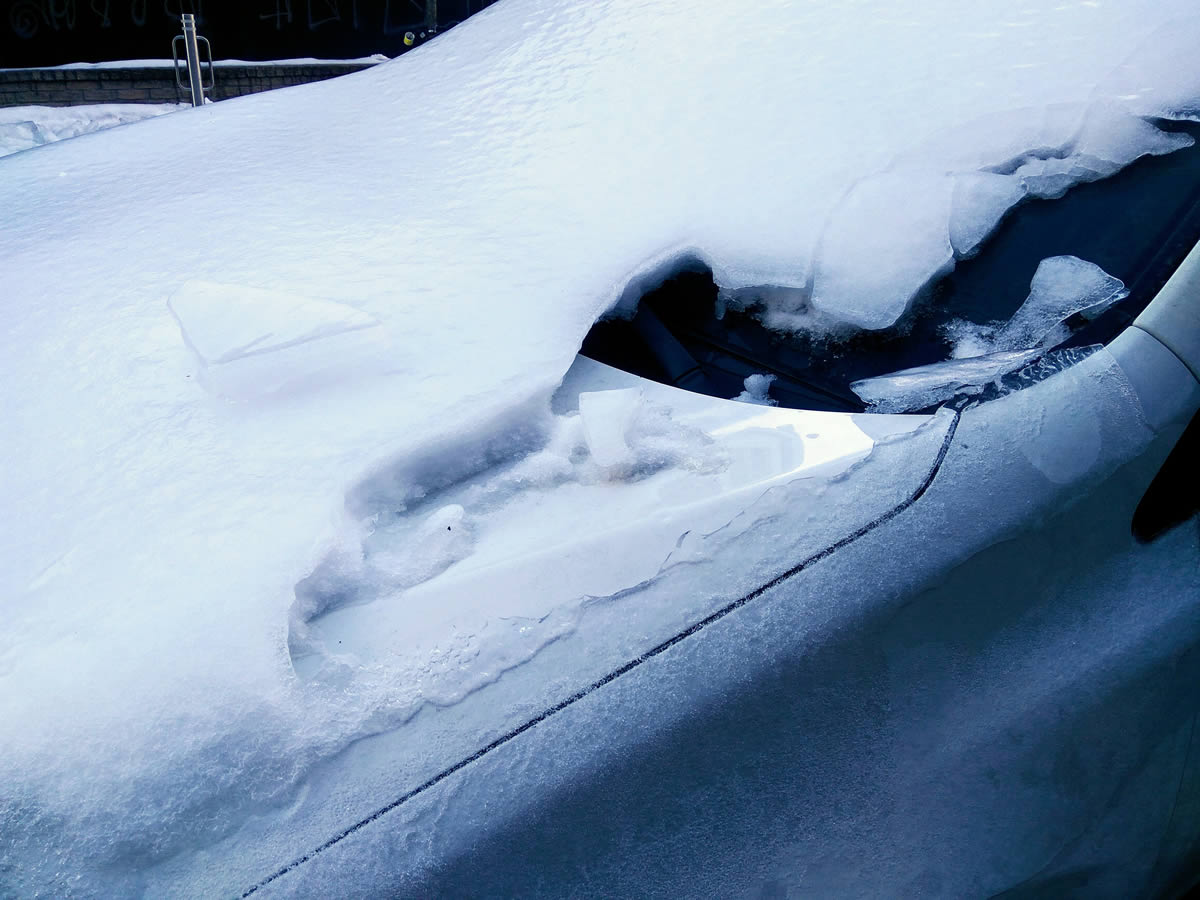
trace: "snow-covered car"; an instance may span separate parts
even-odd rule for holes
[[[1200,26],[1190,0],[1004,3],[934,0],[901,12],[892,4],[747,3],[733,29],[719,3],[506,0],[402,58],[351,77],[190,109],[16,153],[0,160],[0,270],[4,287],[0,467],[0,883],[6,896],[1171,896],[1189,888],[1199,864],[1200,548],[1194,488],[1200,401]]]

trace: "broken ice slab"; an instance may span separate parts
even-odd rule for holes
[[[882,329],[894,325],[908,309],[915,297],[933,280],[953,267],[954,257],[949,230],[954,179],[943,175],[903,172],[878,175],[858,181],[833,212],[825,228],[815,262],[812,304],[821,313],[864,329]]]
[[[851,383],[851,389],[877,413],[900,413],[929,408],[959,395],[974,395],[980,393],[990,384],[1003,376],[1020,369],[1043,354],[1041,349],[1002,351],[968,359],[957,359],[908,369]]]
[[[1108,177],[1142,156],[1160,156],[1191,146],[1195,142],[1188,134],[1168,132],[1112,103],[1094,103],[1088,108],[1079,132],[1059,153],[1044,155],[1031,154],[1014,173],[1031,196],[1049,199],[1059,198],[1075,185]]]
[[[1040,263],[1031,283],[1029,296],[1015,314],[996,336],[993,346],[996,351],[1011,351],[1054,346],[1070,336],[1065,322],[1076,314],[1088,319],[1094,318],[1128,295],[1124,283],[1094,264],[1073,256],[1059,256],[1045,259]]]
[[[627,440],[627,434],[642,402],[641,391],[635,388],[588,392],[579,394],[579,408],[587,447],[592,457],[598,465],[606,467],[615,466],[629,461],[632,455]]]
[[[949,226],[950,242],[957,257],[967,257],[973,254],[1009,211],[1026,196],[1026,189],[1021,180],[1012,176],[983,172],[957,176],[954,186]]]
[[[387,365],[388,343],[385,331],[373,316],[342,303],[238,285],[192,280],[182,285],[167,303],[179,324],[183,339],[201,364],[201,382],[216,393],[234,399],[248,399],[278,392],[287,387],[312,386]]]

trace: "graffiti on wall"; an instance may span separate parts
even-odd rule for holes
[[[0,67],[19,65],[52,65],[87,59],[79,53],[85,47],[107,59],[163,57],[163,35],[177,30],[180,14],[192,13],[221,56],[255,59],[279,58],[279,54],[334,57],[380,52],[394,54],[404,49],[395,41],[387,40],[428,22],[436,9],[439,27],[445,28],[490,4],[494,0],[256,0],[235,4],[214,3],[209,0],[0,0]]]

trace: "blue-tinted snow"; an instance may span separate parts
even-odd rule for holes
[[[547,403],[589,327],[636,277],[686,252],[704,257],[726,290],[767,284],[778,290],[780,324],[812,314],[866,328],[893,323],[925,280],[968,250],[1021,191],[977,190],[981,171],[1027,182],[1039,158],[1080,158],[1070,177],[1091,178],[1103,166],[1170,149],[1169,141],[1127,115],[1194,113],[1200,93],[1193,25],[1171,21],[1194,11],[1191,1],[1086,3],[934,0],[900,16],[892,4],[752,3],[732,21],[723,3],[664,4],[655,0],[506,0],[403,58],[342,79],[217,104],[13,155],[0,162],[0,269],[5,313],[1,339],[0,589],[6,620],[0,642],[0,873],[13,893],[133,893],[154,864],[205,865],[193,852],[296,799],[290,792],[316,765],[382,724],[375,717],[395,684],[371,679],[315,695],[295,675],[287,639],[299,585],[324,560],[353,557],[374,517],[518,453],[537,451],[554,431]],[[201,329],[223,347],[240,347],[244,321],[223,326],[216,312],[174,317],[191,281],[280,295],[369,316],[390,354],[387,364],[325,378],[318,339],[280,348],[279,389],[261,394],[222,387],[187,343]],[[715,569],[739,586],[758,571],[737,547]],[[812,520],[833,534],[868,512],[853,503]],[[249,869],[269,869],[283,848],[248,844]],[[1085,131],[1093,110],[1117,104],[1112,133]],[[721,549],[694,536],[680,548],[702,564]],[[453,561],[470,543],[432,544],[431,555]],[[578,522],[556,518],[543,527],[565,533]],[[982,196],[979,222],[960,197]],[[1050,118],[1063,127],[1014,129]],[[752,515],[722,536],[757,527]]]

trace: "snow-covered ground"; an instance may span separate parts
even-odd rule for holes
[[[94,104],[65,107],[29,106],[0,108],[0,157],[38,146],[176,111],[182,107],[177,104]]]
[[[637,301],[639,289],[686,254],[707,260],[729,303],[768,297],[760,313],[774,328],[843,332],[893,326],[925,285],[974,251],[1015,203],[1109,175],[1143,154],[1166,154],[1188,143],[1147,118],[1200,115],[1200,34],[1191,0],[997,4],[988,0],[933,0],[900,14],[893,4],[748,3],[731,30],[725,4],[641,0],[505,0],[400,59],[345,78],[213,104],[0,161],[0,254],[6,326],[0,331],[0,588],[5,618],[0,650],[0,883],[16,894],[173,892],[216,843],[293,807],[311,774],[368,735],[387,732],[498,681],[497,670],[561,642],[591,590],[556,573],[571,557],[549,555],[532,584],[492,586],[469,562],[480,547],[504,556],[504,508],[519,510],[529,542],[587,534],[591,515],[618,528],[624,488],[670,472],[678,506],[723,472],[727,437],[688,422],[683,408],[623,395],[561,408],[551,402],[594,320]],[[710,592],[673,608],[669,590],[594,638],[608,649],[577,655],[580,671],[626,654],[771,566],[771,543],[738,544],[739,536],[830,535],[855,527],[922,478],[948,427],[942,416],[870,438],[871,425],[843,422],[848,449],[809,484],[802,528],[789,529],[783,493],[696,532],[669,516],[656,532],[685,572],[712,572]],[[374,654],[342,658],[308,630],[322,612],[359,609],[382,598],[395,641]],[[663,559],[615,551],[587,571],[614,597],[646,583]],[[512,603],[544,600],[532,623],[549,622],[526,655]],[[538,689],[571,693],[578,673],[564,667]],[[266,845],[247,870],[269,871],[280,861]],[[399,555],[377,545],[389,528],[399,536]],[[739,403],[738,416],[785,414]],[[455,619],[447,595],[471,612]],[[746,386],[761,402],[769,385]]]

